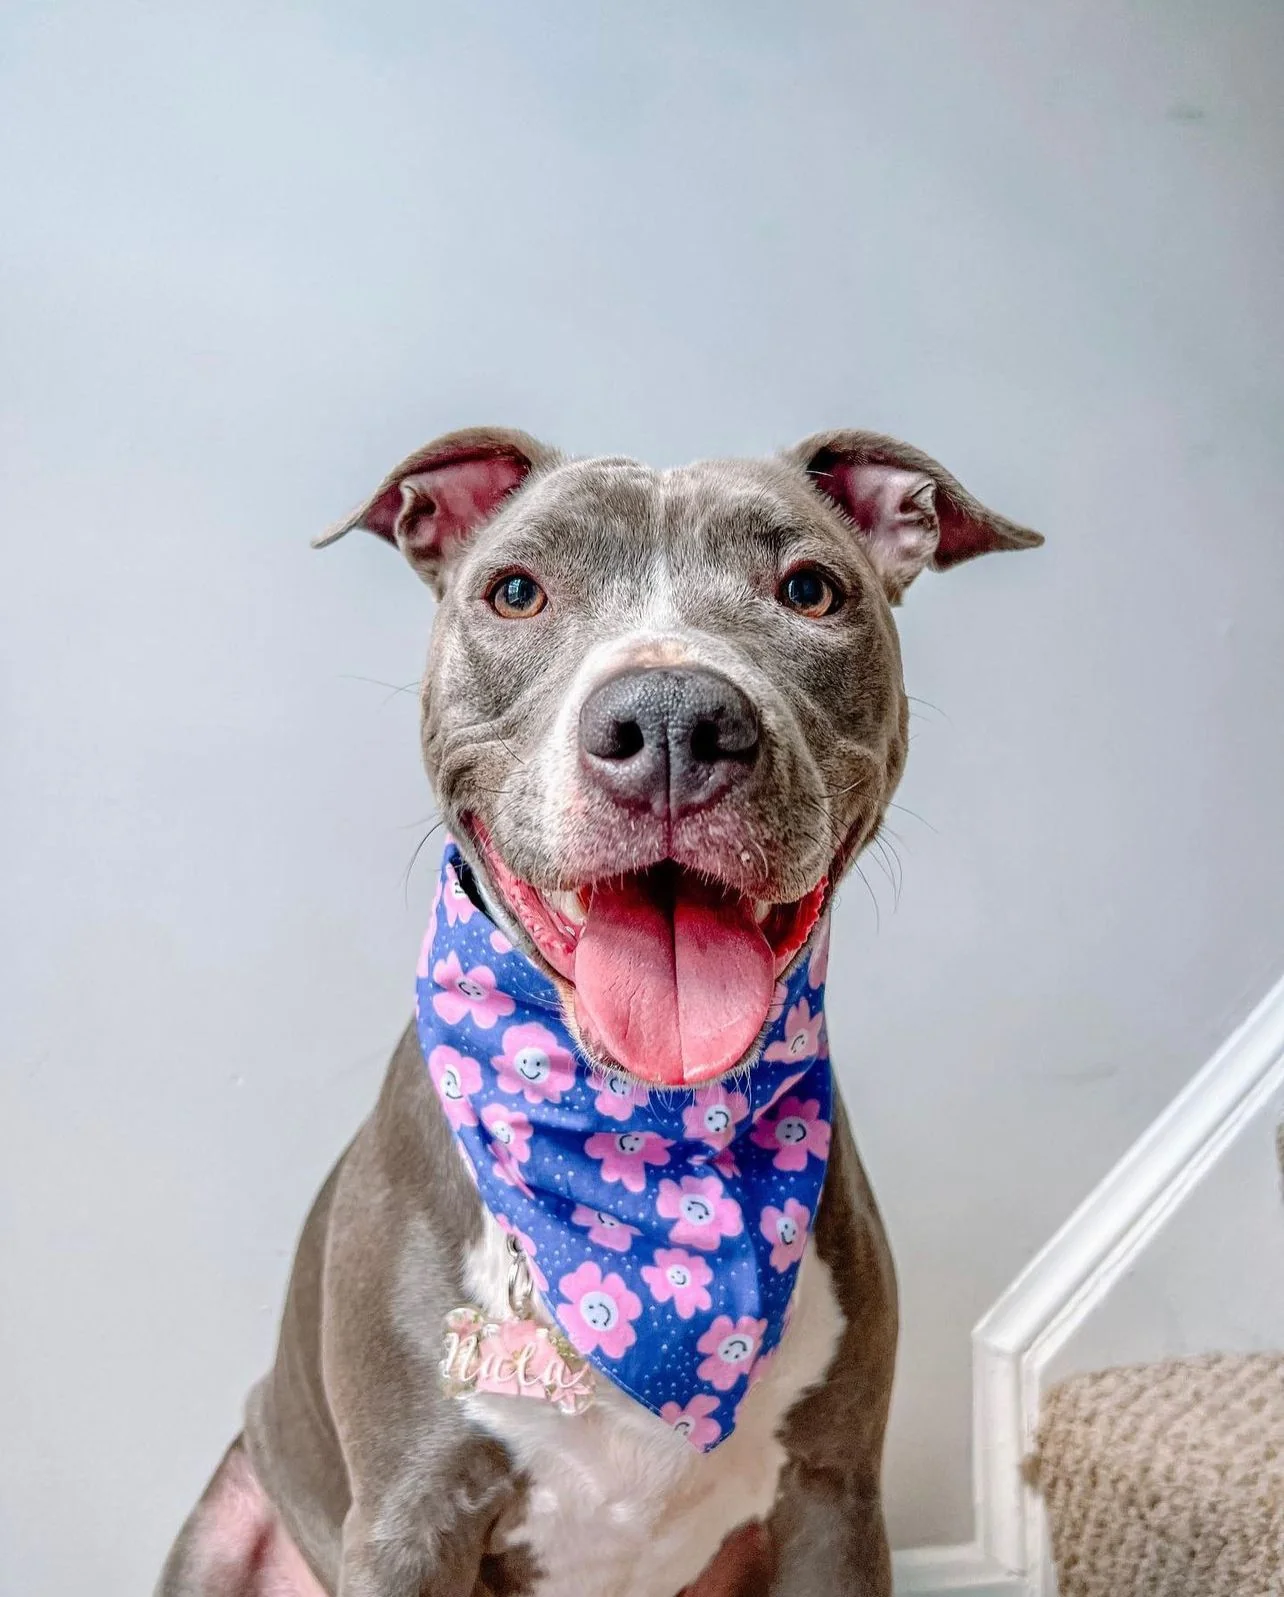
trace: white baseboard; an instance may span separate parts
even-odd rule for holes
[[[953,1593],[965,1593],[969,1597],[1024,1597],[1025,1586],[1021,1578],[1005,1572],[975,1544],[961,1546],[921,1548],[894,1553],[895,1597],[944,1597]]]
[[[1052,1590],[1041,1504],[1023,1478],[1023,1463],[1035,1440],[1043,1379],[1051,1360],[1163,1228],[1241,1133],[1284,1087],[1284,984],[1282,980],[1149,1128],[978,1324],[973,1335],[976,1532],[975,1567],[1009,1571],[1009,1585],[966,1584],[967,1559],[952,1576],[947,1560],[938,1565],[945,1584],[904,1585],[904,1592],[989,1591],[1050,1597]],[[927,1549],[903,1555],[907,1580],[927,1579],[935,1557],[950,1550]]]

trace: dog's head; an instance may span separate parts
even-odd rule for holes
[[[399,547],[440,600],[421,701],[424,759],[441,808],[491,903],[561,987],[568,1019],[593,1057],[653,1083],[701,1083],[753,1060],[778,980],[806,943],[837,879],[876,832],[905,764],[908,714],[892,607],[924,566],[942,569],[985,552],[1036,546],[1041,538],[987,510],[935,461],[895,439],[853,430],[816,435],[774,460],[708,462],[662,472],[623,458],[569,460],[520,432],[481,429],[450,434],[412,455],[324,543],[361,526]]]

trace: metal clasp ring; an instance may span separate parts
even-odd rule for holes
[[[524,1252],[518,1239],[510,1233],[506,1236],[510,1263],[507,1284],[508,1301],[513,1315],[519,1319],[528,1317],[530,1301],[533,1293],[532,1279]]]

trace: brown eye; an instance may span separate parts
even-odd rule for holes
[[[500,578],[487,595],[488,601],[498,615],[506,619],[526,619],[537,615],[544,607],[547,601],[546,593],[535,580],[527,574],[519,572],[508,574]]]
[[[833,613],[841,604],[841,595],[830,580],[814,568],[799,568],[786,577],[778,590],[779,602],[800,614],[817,619]]]

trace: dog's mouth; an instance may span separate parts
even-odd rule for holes
[[[473,827],[492,878],[544,959],[571,987],[575,1022],[587,1047],[600,1058],[645,1081],[665,1085],[693,1085],[716,1078],[742,1064],[756,1044],[769,1016],[776,982],[809,939],[824,904],[829,879],[823,878],[804,897],[782,905],[746,897],[727,884],[668,861],[566,891],[544,892],[512,874],[481,827]]]

